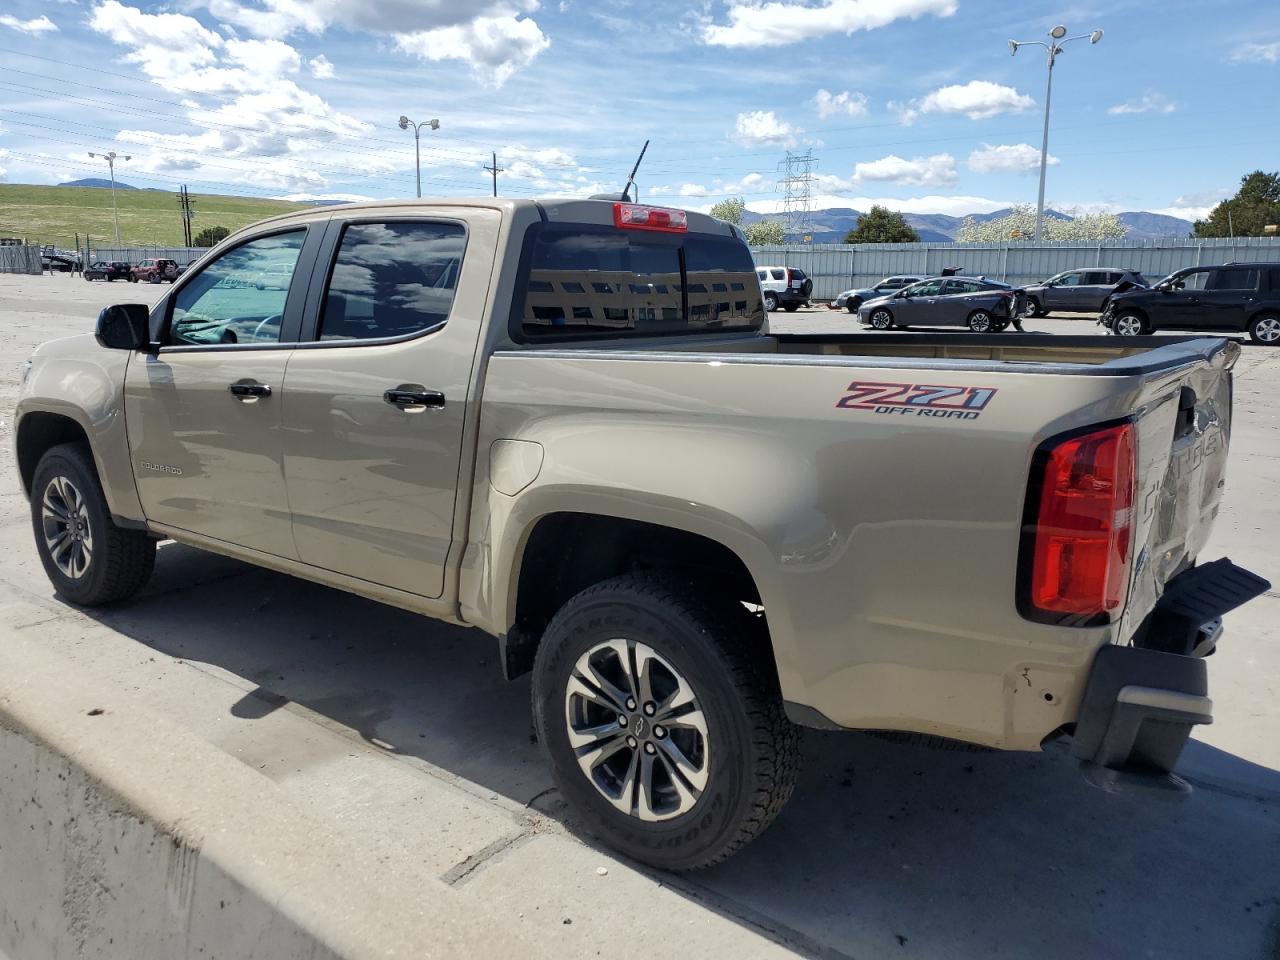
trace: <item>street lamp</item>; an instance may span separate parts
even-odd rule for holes
[[[1055,25],[1049,33],[1052,42],[1008,40],[1011,55],[1016,55],[1020,46],[1029,45],[1040,45],[1048,51],[1047,62],[1048,77],[1046,89],[1038,200],[1034,236],[1036,242],[1041,241],[1045,190],[1050,106],[1053,72],[1056,57],[1062,50],[1065,44],[1071,41],[1088,38],[1093,45],[1099,42],[1103,35],[1101,28],[1087,34],[1067,38],[1067,28],[1063,25]]]
[[[111,182],[114,226],[115,230],[115,240],[117,248],[121,245],[121,241],[116,200],[116,193],[114,177],[114,162],[118,159],[125,161],[132,160],[130,155],[119,156],[113,151],[102,154],[98,154],[91,151],[87,154],[92,158],[99,158],[104,159],[108,162]]]
[[[400,129],[406,130],[412,127],[415,137],[415,165],[417,189],[417,196],[421,199],[420,152],[420,128],[427,125],[433,130],[438,130],[440,126],[439,118],[415,124],[407,116],[401,115],[398,122]]]

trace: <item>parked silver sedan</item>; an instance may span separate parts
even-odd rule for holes
[[[1023,293],[1007,284],[982,278],[946,277],[925,280],[907,287],[891,295],[868,301],[858,309],[858,318],[861,323],[878,330],[916,326],[966,326],[974,332],[1000,332],[1015,318],[1024,315],[1026,302]]]

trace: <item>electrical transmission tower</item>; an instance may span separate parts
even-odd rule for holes
[[[811,214],[811,185],[816,179],[813,172],[817,161],[810,148],[805,154],[798,154],[787,151],[785,159],[778,165],[781,175],[780,184],[784,192],[783,205],[783,220],[784,232],[789,239],[799,238],[804,242],[810,242],[812,233]]]

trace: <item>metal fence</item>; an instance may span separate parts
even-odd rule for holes
[[[11,246],[0,246],[0,273],[37,274],[43,273],[42,266],[41,251],[39,247],[28,245],[13,245]]]
[[[1264,260],[1280,262],[1280,238],[1253,237],[1230,239],[1163,239],[1151,241],[1114,240],[1097,242],[1007,243],[815,244],[752,247],[756,264],[797,267],[814,279],[813,299],[828,299],[849,288],[870,286],[884,277],[897,274],[935,276],[954,266],[961,275],[984,276],[1020,285],[1038,282],[1065,270],[1103,266],[1136,270],[1153,282],[1180,268],[1242,260]]]
[[[102,261],[124,261],[135,264],[145,259],[165,258],[174,260],[180,265],[187,265],[206,253],[209,248],[201,247],[124,246],[118,247],[110,246],[90,245],[87,263]]]

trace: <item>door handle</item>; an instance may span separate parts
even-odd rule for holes
[[[237,399],[243,402],[255,402],[259,399],[270,397],[272,392],[270,385],[253,382],[239,382],[229,385],[229,392]]]
[[[384,401],[406,412],[420,412],[426,409],[442,409],[445,405],[445,396],[441,391],[429,390],[418,385],[406,384],[385,391],[383,397]]]

